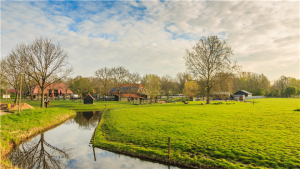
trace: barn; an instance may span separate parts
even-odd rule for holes
[[[242,96],[244,95],[245,97],[252,96],[252,93],[249,92],[244,90],[241,90],[233,94],[233,97],[237,97]]]
[[[88,94],[82,99],[84,100],[84,104],[93,104],[94,98],[89,94]]]

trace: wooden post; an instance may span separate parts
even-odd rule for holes
[[[171,146],[170,141],[170,137],[168,137],[168,142],[169,146],[168,151],[168,157],[170,161],[170,156]]]
[[[93,151],[94,157],[94,161],[96,161],[95,151],[94,148],[94,144],[93,146]]]
[[[93,141],[93,147],[94,145],[96,132],[96,128],[95,128]]]

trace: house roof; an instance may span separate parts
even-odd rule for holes
[[[144,87],[140,84],[124,84],[122,85],[118,85],[116,86],[112,89],[111,89],[109,93],[118,93],[118,89],[121,88],[120,92],[122,93],[123,92],[129,92],[130,90],[134,91],[138,91],[140,87],[141,88],[142,88]]]
[[[51,90],[58,90],[63,94],[67,93],[66,92],[66,88],[64,83],[54,83],[52,84],[51,84],[45,88],[45,93],[48,93],[50,89]],[[39,89],[39,87],[40,86],[36,85],[34,86],[33,87],[33,94],[37,94]],[[73,92],[69,89],[68,88],[67,94],[73,94]],[[47,86],[50,83],[46,83]],[[26,92],[28,92],[27,90]],[[41,91],[40,92],[41,94]]]
[[[7,89],[7,93],[15,92],[15,89]]]
[[[234,94],[238,94],[242,93],[253,94],[249,92],[244,90],[240,90],[240,91],[234,93]]]
[[[83,99],[83,100],[88,96],[90,96],[94,101],[94,98],[89,94],[87,94]]]

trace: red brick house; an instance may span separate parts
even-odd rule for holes
[[[64,83],[53,83],[45,88],[44,93],[45,96],[52,97],[65,96],[63,95],[69,96],[74,93],[69,89],[68,89],[66,94],[66,87]],[[41,96],[42,93],[40,87],[37,85],[32,88],[33,97]],[[27,92],[26,90],[26,94],[29,94],[28,90]]]

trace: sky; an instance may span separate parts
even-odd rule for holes
[[[175,76],[178,72],[186,71],[184,56],[187,49],[191,49],[203,36],[216,35],[230,45],[234,54],[233,58],[242,66],[242,70],[266,75],[271,80],[277,79],[282,75],[299,78],[299,49],[300,45],[299,12],[299,1],[287,1],[283,2],[271,1],[261,2],[257,1],[153,1],[22,1],[1,1],[1,57],[7,56],[14,47],[22,42],[31,42],[37,37],[46,37],[56,43],[60,43],[69,56],[68,60],[74,71],[73,77],[78,75],[85,76],[94,76],[95,71],[104,67],[110,67],[123,66],[133,72],[139,72],[142,76],[147,73],[156,74],[160,76],[167,75]]]

